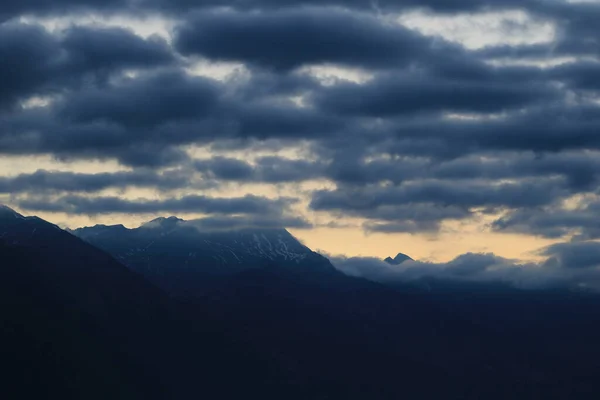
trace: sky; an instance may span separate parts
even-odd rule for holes
[[[131,228],[159,216],[175,215],[187,219],[203,218],[215,227],[284,226],[311,248],[343,257],[380,258],[402,252],[429,265],[464,259],[464,254],[487,254],[494,265],[516,260],[522,265],[567,257],[573,249],[597,256],[597,240],[600,236],[600,63],[600,2],[551,0],[99,0],[2,0],[0,12],[0,201],[24,214],[38,216],[68,228],[102,224],[123,224]]]

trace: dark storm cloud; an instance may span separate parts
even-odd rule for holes
[[[565,152],[535,155],[529,152],[514,153],[510,152],[494,153],[485,153],[485,158],[481,158],[479,154],[470,155],[450,160],[439,160],[407,156],[399,158],[381,158],[381,152],[350,155],[344,151],[341,157],[334,157],[333,161],[326,166],[323,176],[336,182],[346,185],[360,186],[374,183],[389,182],[396,184],[419,179],[434,179],[451,181],[478,180],[493,181],[503,179],[517,179],[543,177],[563,177],[574,192],[591,189],[597,183],[600,176],[600,158],[594,153]],[[368,156],[379,156],[379,159],[364,161]]]
[[[433,203],[445,206],[474,207],[534,207],[548,204],[561,195],[566,193],[564,186],[553,180],[537,180],[533,181],[521,181],[517,183],[490,184],[486,182],[477,182],[421,181],[409,182],[397,187],[374,186],[359,188],[339,188],[335,190],[314,191],[310,207],[315,210],[329,210],[368,211],[379,207],[418,203]]]
[[[257,162],[258,176],[258,180],[275,183],[280,182],[292,182],[308,180],[322,177],[322,172],[325,167],[323,163],[318,161],[313,162],[302,160],[293,160],[276,157],[261,157]]]
[[[79,123],[89,123],[99,121],[111,123],[128,128],[145,128],[167,123],[174,121],[199,120],[206,117],[217,105],[219,93],[217,85],[211,80],[203,78],[189,78],[179,72],[170,71],[138,79],[123,79],[110,86],[83,91],[68,97],[57,105],[58,116],[67,120]],[[129,136],[133,136],[135,131],[131,130]]]
[[[448,13],[494,9],[519,8],[531,5],[536,6],[542,2],[532,0],[506,0],[502,1],[480,0],[381,0],[374,1],[364,0],[56,0],[52,1],[40,0],[4,0],[0,6],[0,22],[5,19],[24,14],[45,15],[55,15],[88,11],[136,13],[152,11],[161,11],[178,14],[185,14],[191,10],[215,7],[229,7],[241,10],[260,9],[264,10],[308,6],[336,6],[365,11],[395,11],[407,9],[422,8]]]
[[[469,219],[482,211],[508,213],[493,225],[494,230],[558,237],[574,234],[580,239],[600,236],[592,222],[598,214],[592,205],[566,210],[559,203],[572,195],[593,192],[598,183],[599,166],[595,150],[600,150],[600,108],[592,101],[600,88],[597,64],[579,58],[555,67],[491,66],[486,58],[505,58],[509,61],[560,56],[598,56],[600,6],[552,1],[430,0],[423,1],[301,0],[209,0],[75,1],[9,0],[0,4],[0,20],[24,14],[49,15],[74,15],[86,10],[101,10],[125,17],[161,11],[176,19],[172,45],[157,37],[144,39],[125,29],[73,27],[54,34],[38,26],[11,21],[0,25],[0,154],[45,154],[60,159],[117,159],[121,164],[136,167],[132,172],[113,174],[38,173],[0,179],[0,192],[21,194],[24,205],[69,213],[202,212],[222,214],[228,211],[253,214],[275,209],[263,223],[283,222],[284,205],[264,206],[266,199],[243,199],[233,205],[200,196],[160,201],[134,201],[76,196],[77,191],[91,193],[108,188],[145,187],[166,190],[184,185],[190,174],[198,173],[209,181],[284,183],[326,178],[338,186],[335,190],[313,192],[311,209],[330,212],[342,220],[346,215],[363,218],[366,232],[429,232],[438,230],[443,221]],[[417,8],[446,13],[523,9],[534,18],[553,23],[558,30],[552,44],[505,46],[470,51],[441,37],[430,37],[387,20],[385,12]],[[264,156],[251,163],[224,157],[192,161],[184,146],[190,145],[246,150],[263,145],[274,151],[300,145],[313,151],[309,161]],[[246,68],[221,81],[186,74],[196,57],[243,63]],[[302,66],[332,64],[360,69],[371,78],[360,85],[336,77],[326,84],[302,72]],[[52,95],[52,102],[46,107],[22,108],[19,103],[32,97]],[[180,175],[153,174],[144,168],[172,166],[191,169]],[[227,225],[219,215],[205,224]],[[52,203],[47,192],[66,194]],[[286,219],[286,224],[306,225],[306,221]],[[120,73],[126,70],[136,70],[129,78]],[[479,265],[486,264],[479,258],[470,257]]]
[[[54,38],[41,28],[17,24],[1,24],[0,29],[0,67],[3,77],[0,83],[0,113],[4,107],[12,105],[19,97],[28,95],[42,86],[48,85],[53,74],[54,64],[58,62],[60,47]]]
[[[505,0],[501,1],[487,0],[146,0],[143,4],[149,7],[157,8],[172,13],[182,13],[191,10],[212,7],[227,7],[240,10],[273,10],[302,7],[327,6],[341,7],[347,9],[371,12],[390,12],[417,9],[424,9],[444,13],[450,13],[497,10],[532,7],[537,7],[544,2],[533,0]]]
[[[69,195],[51,200],[47,198],[35,199],[23,199],[16,201],[19,207],[30,211],[64,212],[70,214],[79,214],[92,215],[116,213],[120,214],[141,213],[179,213],[183,212],[192,213],[221,214],[252,214],[279,215],[295,201],[293,199],[283,198],[274,200],[263,197],[249,195],[236,198],[215,198],[197,195],[190,195],[185,197],[162,200],[150,200],[144,199],[128,200],[117,197],[95,197],[91,198],[73,195]]]
[[[530,210],[514,210],[496,221],[492,224],[492,228],[499,232],[509,232],[533,235],[549,238],[556,238],[567,237],[571,235],[576,239],[595,239],[600,238],[600,227],[597,222],[600,217],[600,202],[596,201],[572,208],[567,208],[556,206],[541,208]]]
[[[583,90],[600,90],[600,64],[597,62],[583,62],[575,63],[575,62],[561,65],[552,69],[549,73],[550,78],[562,81],[568,84],[571,88]],[[599,48],[598,54],[600,54],[600,46]]]
[[[231,124],[231,136],[241,138],[254,138],[262,140],[274,138],[298,140],[307,139],[319,140],[324,137],[341,133],[344,128],[348,128],[349,122],[337,117],[329,115],[318,110],[299,108],[291,104],[236,104],[231,107],[231,116],[236,116],[238,120],[233,120]]]
[[[236,84],[236,89],[235,94],[240,101],[250,100],[258,98],[274,101],[280,100],[289,102],[288,96],[299,96],[321,89],[321,83],[315,78],[307,74],[292,73],[284,74],[279,74],[275,72],[256,68],[248,67],[250,75],[246,77],[238,75],[231,80],[231,84]]]
[[[197,170],[215,179],[220,179],[228,181],[248,181],[252,180],[255,174],[254,169],[250,164],[242,160],[222,157],[216,157],[206,160],[196,161],[195,166]]]
[[[377,209],[353,214],[366,218],[370,221],[363,223],[362,227],[365,232],[378,233],[409,233],[413,234],[424,233],[434,233],[439,231],[443,221],[454,220],[461,220],[474,216],[470,210],[463,208],[448,206],[438,206],[434,204],[416,204],[412,205],[391,206],[381,207]]]
[[[326,155],[315,161],[296,160],[279,157],[259,157],[254,164],[238,159],[219,157],[194,161],[195,168],[208,178],[227,181],[277,183],[284,182],[298,182],[319,179],[328,179],[344,186],[358,188],[378,183],[391,183],[395,185],[418,180],[436,180],[459,186],[470,180],[477,181],[480,186],[493,185],[499,180],[552,179],[549,184],[562,185],[566,190],[554,192],[558,197],[594,189],[600,175],[600,158],[594,153],[569,152],[537,155],[530,153],[488,153],[484,160],[478,156],[470,156],[444,161],[413,157],[405,157],[397,159],[387,159],[383,158],[365,161],[371,154],[367,153],[351,154],[342,149],[343,156],[327,160]],[[545,190],[546,186],[540,188]]]
[[[594,56],[600,49],[600,45],[592,40],[581,41],[578,37],[566,38],[558,39],[553,42],[537,44],[513,45],[504,45],[488,46],[474,52],[477,56],[488,59],[495,59],[511,61],[512,60],[526,59],[542,61],[550,60],[556,57],[575,56]]]
[[[336,113],[348,115],[363,115],[377,117],[447,111],[481,113],[490,113],[555,101],[561,97],[560,92],[546,84],[522,82],[507,82],[491,77],[484,81],[445,80],[422,74],[396,75],[383,75],[365,84],[357,84],[349,83],[336,85],[320,92],[315,101],[318,107]]]
[[[13,154],[48,153],[67,156],[110,158],[115,157],[128,164],[138,165],[154,152],[169,154],[165,161],[177,162],[186,156],[174,150],[173,146],[195,143],[205,143],[228,139],[277,139],[296,140],[311,139],[325,147],[344,148],[349,146],[370,147],[392,155],[454,158],[487,151],[516,151],[555,152],[584,149],[600,149],[600,139],[596,132],[600,122],[600,113],[595,106],[569,106],[546,108],[524,115],[488,120],[457,120],[434,118],[394,121],[380,121],[370,127],[368,121],[333,117],[315,109],[303,109],[288,105],[251,104],[222,102],[212,105],[197,101],[179,109],[170,110],[170,103],[164,98],[156,97],[143,100],[147,93],[165,93],[170,89],[160,90],[138,91],[141,97],[128,97],[127,89],[114,89],[123,96],[119,98],[110,94],[81,94],[62,104],[72,104],[73,108],[54,115],[52,110],[29,110],[20,114],[2,118],[2,123],[6,130],[0,132],[0,151]],[[127,159],[127,153],[145,149],[142,160],[133,158],[133,163]],[[148,118],[144,119],[144,102],[148,105]],[[94,106],[95,99],[99,100],[98,107]],[[156,109],[155,116],[149,113]]]
[[[573,242],[571,243],[561,243],[549,246],[541,251],[541,254],[550,257],[546,264],[550,265],[560,265],[561,267],[575,269],[585,269],[600,266],[600,242]]]
[[[574,192],[589,190],[597,183],[600,176],[600,160],[595,153],[563,152],[559,153],[540,154],[520,153],[515,154],[505,153],[493,155],[487,154],[485,161],[474,157],[453,160],[433,166],[434,176],[440,179],[486,179],[490,180],[505,179],[515,179],[539,177],[549,177],[560,176],[566,178],[568,184]]]
[[[185,54],[196,54],[213,60],[246,62],[253,65],[285,71],[308,65],[330,63],[369,68],[403,67],[411,63],[441,61],[445,57],[447,63],[451,63],[461,56],[467,58],[460,46],[453,46],[438,39],[429,38],[397,25],[386,24],[372,16],[331,9],[296,9],[264,13],[245,13],[226,11],[200,13],[177,29],[175,47]]]
[[[588,2],[550,1],[539,2],[540,7],[532,7],[528,9],[533,13],[549,18],[557,23],[559,30],[559,41],[578,37],[587,41],[597,35],[600,30],[597,22],[600,17],[600,5],[596,2]]]
[[[352,154],[342,151],[343,156],[326,161],[324,156],[319,160],[312,161],[287,159],[280,157],[260,157],[254,164],[238,159],[219,157],[195,161],[195,168],[213,179],[244,182],[297,182],[315,179],[328,179],[340,184],[358,187],[375,183],[390,182],[397,185],[407,181],[430,179],[449,181],[479,180],[481,182],[505,179],[546,178],[565,178],[565,183],[574,192],[592,188],[598,181],[600,173],[600,158],[594,154],[563,153],[535,155],[528,153],[514,153],[486,154],[486,160],[474,155],[446,161],[440,161],[415,157],[405,157],[397,159],[379,159],[364,161],[371,153]]]
[[[290,102],[250,100],[237,96],[235,89],[208,78],[188,76],[180,70],[168,70],[141,74],[134,78],[116,78],[102,87],[90,87],[65,95],[50,106],[26,110],[10,115],[0,117],[0,121],[6,129],[0,132],[0,152],[11,154],[52,154],[66,158],[117,158],[121,163],[135,166],[173,164],[187,160],[187,155],[176,146],[192,144],[208,144],[219,140],[236,139],[248,140],[283,139],[289,140],[316,139],[341,132],[350,123],[346,119],[335,117],[310,108],[300,108]],[[242,85],[241,92],[247,91],[247,85]]]
[[[405,147],[416,154],[445,157],[455,157],[471,153],[494,150],[509,151],[559,152],[567,150],[600,149],[600,136],[596,135],[600,121],[600,108],[591,104],[577,104],[557,103],[544,107],[536,108],[527,113],[517,113],[497,118],[471,120],[471,119],[423,118],[384,123],[383,131],[392,132],[395,140],[388,149],[393,153],[403,154]],[[419,142],[426,146],[418,147]]]
[[[317,162],[312,162],[301,160],[295,160],[278,157],[262,157],[257,160],[255,166],[249,163],[241,160],[221,157],[214,157],[207,160],[196,161],[195,166],[197,170],[205,174],[210,178],[219,180],[230,181],[271,183],[297,182],[309,180],[323,177],[324,164]]]
[[[407,233],[436,232],[439,230],[442,222],[448,220],[462,220],[473,216],[473,213],[468,208],[451,205],[440,205],[433,203],[421,203],[417,204],[388,205],[366,210],[351,210],[345,211],[341,209],[337,212],[346,213],[366,218],[370,221],[364,223],[362,227],[366,232],[393,233]]]
[[[174,62],[174,58],[165,42],[160,39],[143,39],[126,30],[118,28],[95,29],[91,28],[71,28],[59,35],[51,34],[41,27],[33,25],[17,23],[0,24],[0,69],[4,77],[0,82],[0,109],[12,106],[18,100],[23,100],[31,96],[53,94],[83,83],[83,78],[96,78],[105,79],[111,73],[124,68],[149,68]]]
[[[513,62],[518,61],[536,61],[542,63],[566,57],[574,57],[574,60],[564,60],[554,67],[547,67],[544,74],[540,74],[540,78],[562,81],[569,83],[580,73],[593,77],[598,64],[594,61],[600,52],[600,44],[596,39],[600,31],[600,29],[588,37],[583,37],[575,32],[572,37],[560,37],[551,42],[537,44],[488,46],[473,52],[473,55],[485,59]],[[574,88],[584,88],[575,84]]]
[[[61,45],[68,55],[68,60],[65,68],[75,71],[90,71],[109,72],[121,68],[143,68],[167,64],[174,61],[174,57],[166,41],[158,36],[154,36],[144,39],[124,28],[105,28],[71,27],[62,34]]]
[[[81,173],[39,170],[31,174],[21,174],[14,177],[0,177],[0,193],[14,194],[23,193],[33,194],[47,192],[84,192],[93,193],[109,188],[145,187],[167,190],[192,186],[190,174],[184,171],[168,171],[160,174],[149,170],[139,170],[124,172],[87,174]]]
[[[187,161],[189,157],[184,151],[165,144],[158,140],[152,141],[152,137],[144,139],[143,132],[138,132],[103,121],[86,124],[73,124],[58,118],[48,109],[37,109],[24,111],[18,115],[4,118],[0,115],[0,124],[6,129],[0,132],[0,152],[6,154],[21,155],[50,154],[61,160],[68,161],[76,159],[116,159],[125,165],[140,167],[154,167],[177,164]]]
[[[65,151],[58,153],[60,157],[67,160],[80,158],[105,159],[115,158],[124,165],[135,167],[155,167],[155,168],[185,164],[189,161],[190,157],[185,151],[178,148],[169,147],[159,143],[133,143],[122,147],[116,147],[113,151],[101,149],[97,151],[92,147],[81,152],[76,148],[67,148]]]
[[[313,211],[325,211],[342,216],[353,216],[367,219],[363,226],[366,231],[388,233],[398,232],[413,233],[438,231],[443,221],[452,220],[461,220],[476,216],[476,210],[492,213],[505,209],[519,209],[528,210],[553,203],[560,199],[567,197],[572,193],[564,183],[550,179],[538,180],[522,180],[515,183],[503,183],[480,181],[429,181],[417,180],[405,183],[399,186],[376,186],[354,187],[342,186],[335,190],[322,190],[313,192],[310,207]]]
[[[30,14],[39,15],[53,15],[94,10],[116,11],[122,9],[126,6],[129,0],[54,0],[50,1],[44,0],[3,0],[0,4],[0,23],[7,19],[17,16]]]
[[[99,87],[87,87],[65,95],[48,110],[27,111],[1,121],[8,129],[0,134],[1,151],[14,154],[49,153],[64,157],[116,158],[128,165],[155,165],[174,164],[186,160],[186,155],[175,147],[192,143],[206,143],[227,139],[266,139],[311,140],[323,143],[333,137],[353,143],[362,137],[400,154],[455,157],[486,149],[553,151],[597,146],[597,110],[571,105],[570,111],[560,104],[560,96],[543,81],[543,75],[536,69],[490,68],[474,60],[463,51],[451,52],[443,42],[435,51],[416,48],[416,53],[406,57],[426,57],[450,56],[442,63],[427,63],[421,80],[394,79],[403,74],[383,74],[363,86],[339,83],[327,89],[297,74],[281,76],[254,71],[248,82],[229,81],[222,83],[203,78],[186,76],[180,72],[142,74],[135,78],[113,80]],[[412,116],[414,110],[492,112],[539,105],[544,102],[555,104],[532,113],[510,115],[500,120],[460,121],[435,118],[398,120],[371,120],[373,116],[387,116],[395,112]],[[278,97],[304,93],[317,100],[313,107],[299,107]],[[112,52],[125,66],[137,59],[133,50],[128,61],[125,56],[129,53],[118,48]],[[292,19],[298,17],[303,24],[311,10],[283,12]],[[102,33],[94,43],[113,43],[112,34]],[[353,18],[351,13],[334,11],[335,19]],[[92,65],[85,57],[78,57],[81,61],[72,65]],[[224,13],[244,21],[244,13]],[[331,115],[332,111],[347,113],[344,117]],[[431,40],[410,32],[422,42]],[[111,64],[99,64],[97,71]],[[139,48],[142,54],[147,47],[147,43]],[[265,17],[269,21],[278,21],[275,17]],[[325,20],[330,15],[328,11],[323,13]],[[446,154],[435,154],[439,149]]]

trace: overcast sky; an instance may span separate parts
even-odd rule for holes
[[[232,216],[259,225],[283,225],[312,248],[348,256],[384,257],[401,251],[426,262],[445,262],[465,253],[488,253],[525,262],[538,260],[571,244],[588,250],[600,236],[600,63],[600,3],[595,1],[527,0],[75,0],[1,0],[0,11],[0,202],[67,227],[120,223],[132,227],[158,216],[223,219]]]

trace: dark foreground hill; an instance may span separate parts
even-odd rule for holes
[[[3,207],[0,211],[0,362],[3,373],[0,395],[8,399],[58,398],[63,399],[168,399],[224,396],[235,398],[247,389],[260,393],[268,393],[262,379],[269,376],[269,367],[255,351],[234,338],[207,315],[202,315],[197,308],[188,316],[186,307],[176,302],[137,274],[128,269],[107,254],[55,226],[35,217],[25,217]],[[232,385],[232,376],[239,385]]]
[[[279,265],[273,258],[224,274],[207,285],[198,283],[196,296],[169,296],[102,251],[44,221],[4,210],[0,218],[2,336],[0,342],[10,398],[237,399],[247,397],[265,399],[573,399],[597,398],[600,391],[600,348],[595,342],[600,330],[597,296],[559,293],[525,293],[502,288],[484,290],[439,286],[442,290],[429,291],[403,287],[391,288],[331,271],[325,263],[303,268],[301,263]],[[161,258],[168,262],[169,254],[179,255],[165,244]],[[204,274],[186,275],[187,279],[206,279]],[[160,268],[170,268],[166,261]]]

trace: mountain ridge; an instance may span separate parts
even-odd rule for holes
[[[190,281],[201,296],[174,299],[100,249],[40,219],[8,215],[0,220],[0,232],[8,232],[9,244],[0,239],[0,297],[0,315],[9,320],[9,330],[0,330],[3,365],[13,373],[9,377],[16,397],[43,398],[87,399],[147,399],[212,398],[237,399],[249,394],[262,399],[377,399],[420,398],[485,399],[528,398],[587,398],[600,392],[598,380],[600,351],[597,338],[600,333],[599,297],[566,293],[528,292],[500,287],[475,291],[471,287],[426,291],[398,283],[392,286],[328,272],[324,264],[311,269],[309,264],[280,265],[278,260],[260,258],[260,267],[228,272],[213,280],[206,274],[189,274],[192,267],[176,278]],[[168,235],[169,229],[95,228],[128,248],[116,232],[167,240],[149,248],[157,270],[168,274],[187,258],[186,245],[197,244],[196,228],[185,226]],[[32,374],[27,372],[32,364],[40,371]],[[307,252],[307,248],[296,241],[299,251]],[[255,245],[255,232],[246,237]],[[149,256],[142,248],[136,256]]]
[[[173,294],[192,293],[200,291],[200,282],[207,284],[215,277],[232,275],[245,270],[270,267],[275,265],[280,268],[296,269],[311,271],[319,270],[331,274],[340,273],[327,258],[309,249],[284,228],[259,228],[205,229],[194,220],[186,221],[176,217],[160,217],[132,229],[123,228],[116,226],[101,226],[80,228],[70,231],[75,235],[104,250],[133,270],[140,273],[165,290]]]

